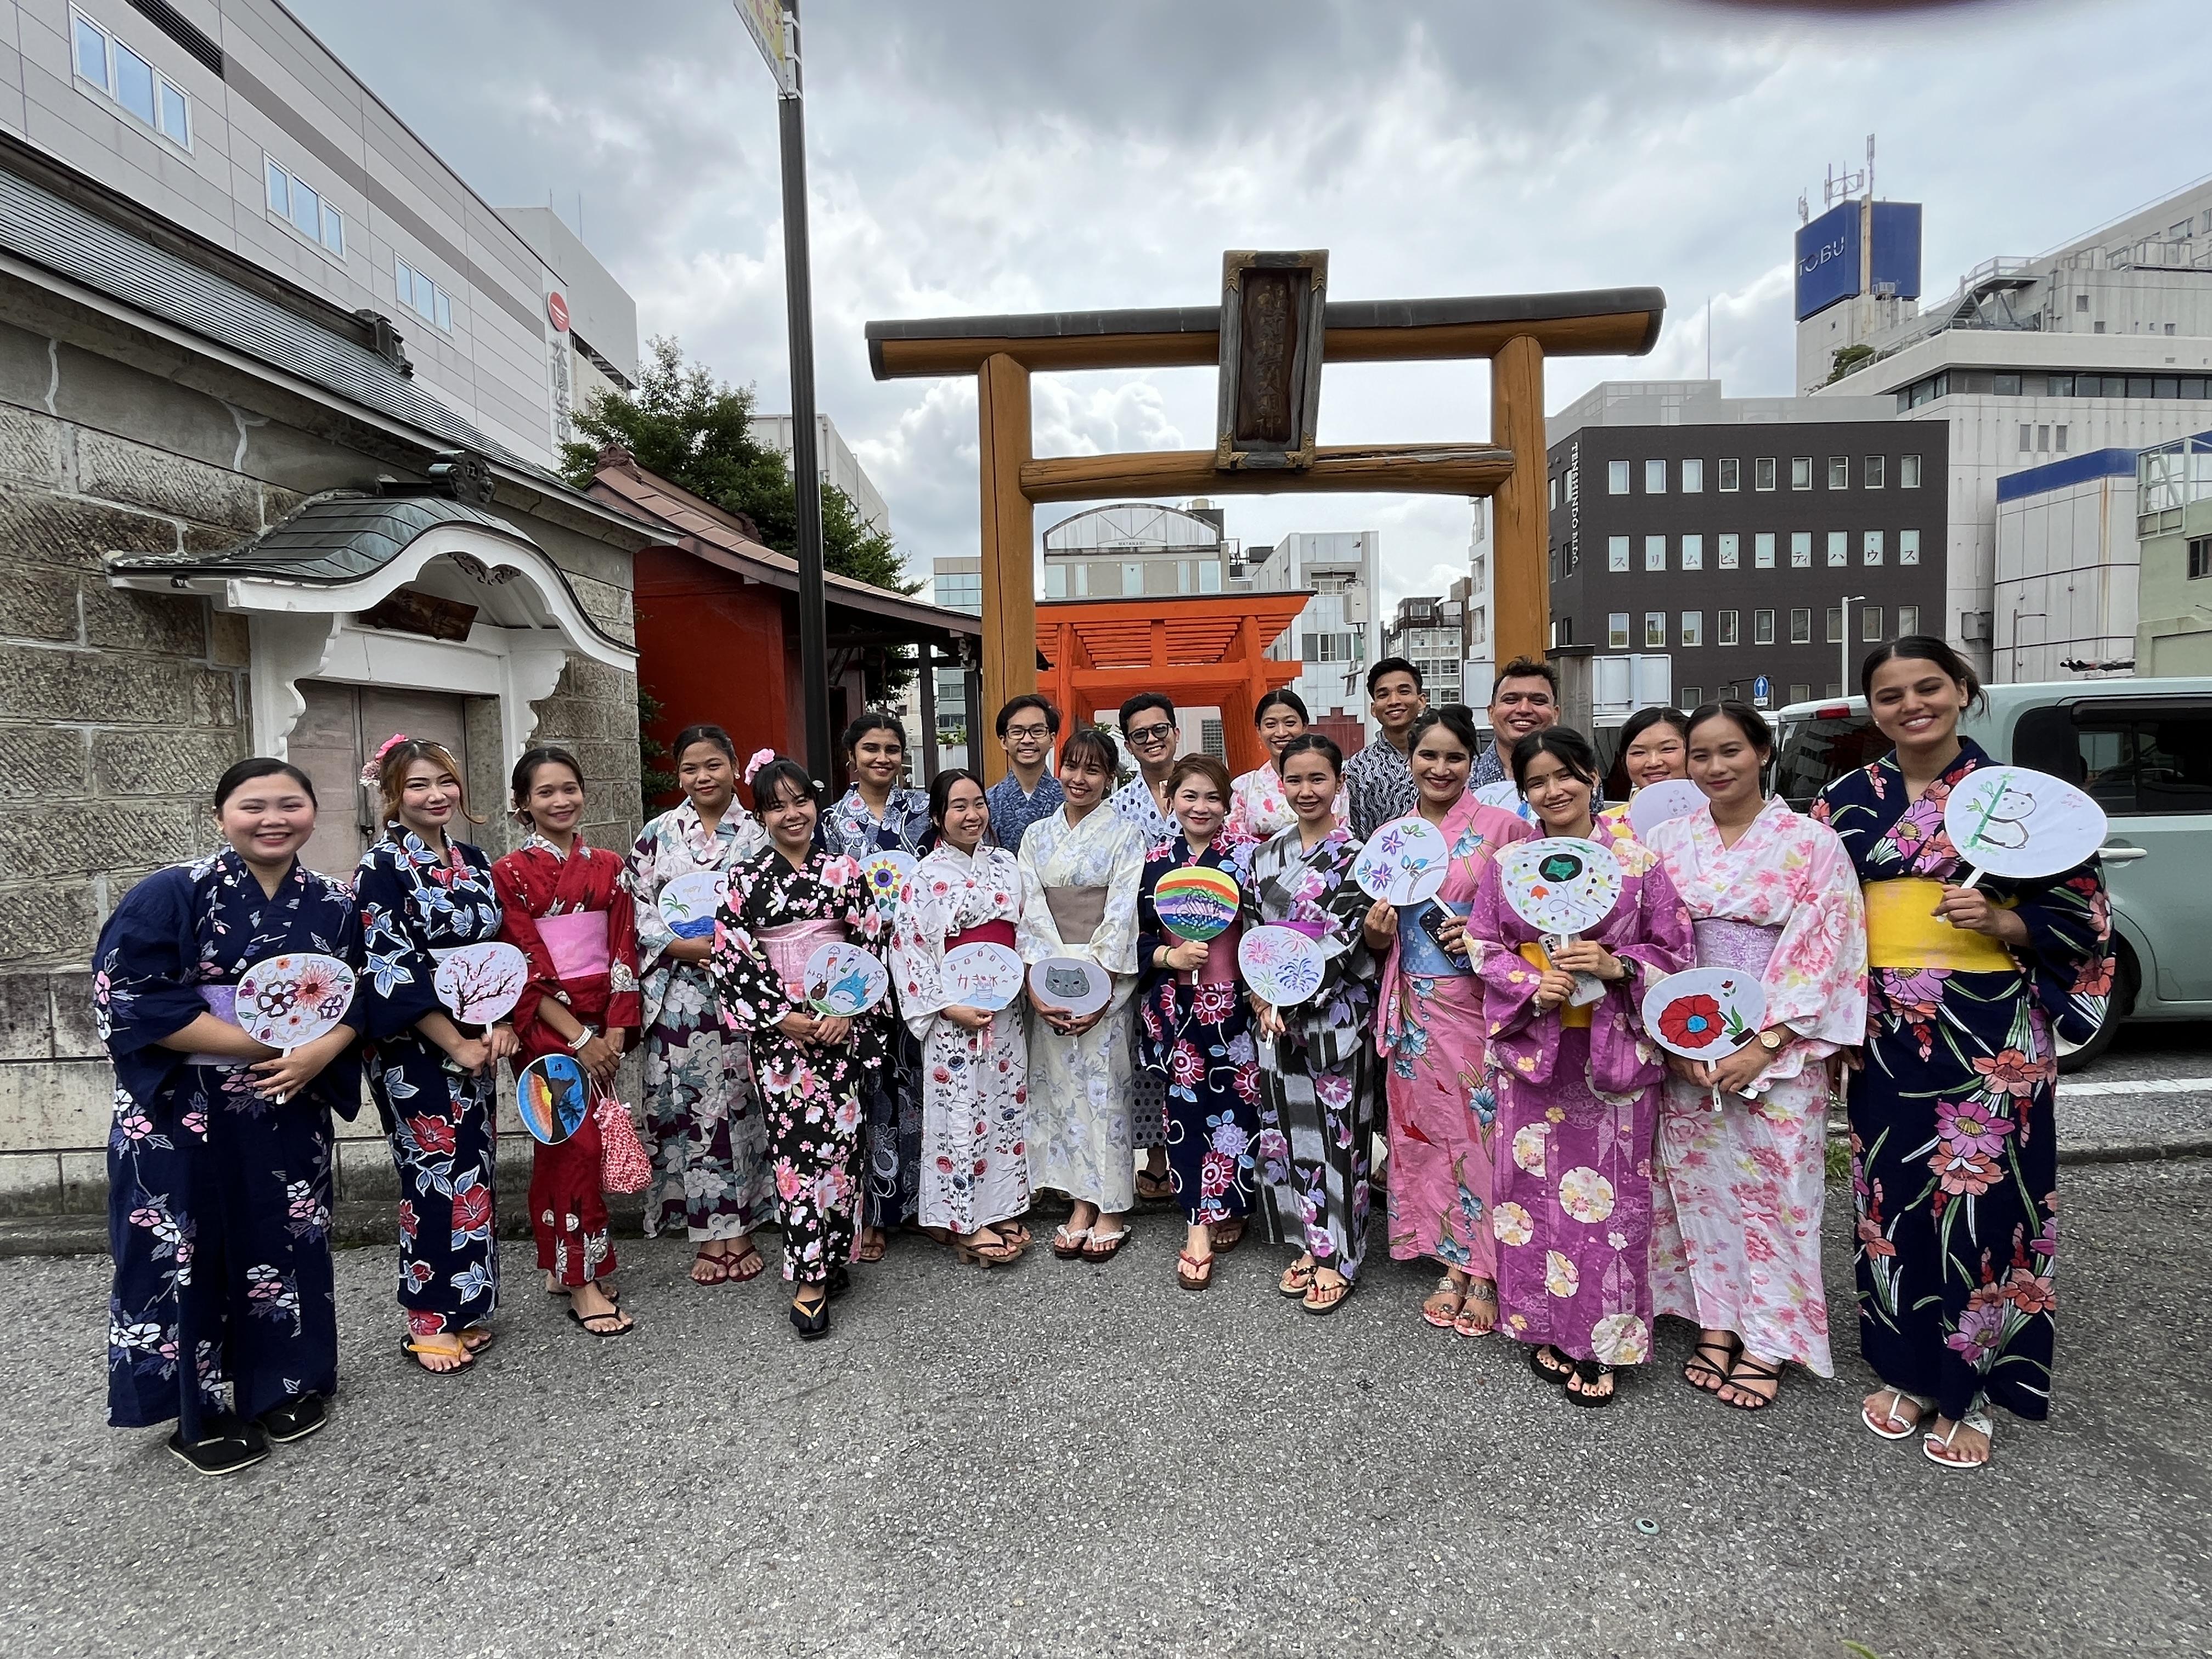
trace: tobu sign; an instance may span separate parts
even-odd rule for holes
[[[568,331],[570,321],[569,311],[564,297],[559,291],[553,291],[548,295],[546,305],[549,319],[557,331],[564,333]]]
[[[1860,292],[1861,258],[1861,203],[1850,199],[1801,228],[1796,236],[1796,319],[1801,321]]]

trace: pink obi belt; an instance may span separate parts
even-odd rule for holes
[[[1235,984],[1237,975],[1237,946],[1241,935],[1241,922],[1236,922],[1208,943],[1206,957],[1196,975],[1196,983],[1210,986]]]
[[[556,978],[565,982],[610,975],[611,965],[608,911],[588,910],[553,915],[534,920],[536,929],[552,959]]]
[[[956,933],[947,935],[944,947],[948,951],[967,945],[982,944],[995,944],[1012,949],[1016,947],[1016,930],[1013,923],[1002,920],[995,920],[974,925]]]
[[[844,923],[833,920],[823,919],[783,924],[763,929],[757,936],[767,954],[771,968],[782,983],[787,995],[803,1006],[806,1002],[804,988],[805,965],[814,951],[825,944],[842,942],[848,935]]]

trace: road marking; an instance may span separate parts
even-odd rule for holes
[[[2107,1081],[2081,1083],[2061,1081],[2058,1086],[2061,1093],[2069,1097],[2118,1096],[2151,1094],[2212,1093],[2212,1076],[2204,1078]]]

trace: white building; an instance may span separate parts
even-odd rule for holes
[[[1400,600],[1394,621],[1383,630],[1380,657],[1402,657],[1414,664],[1431,706],[1463,702],[1464,631],[1462,602],[1434,596],[1414,596]]]
[[[2006,474],[2094,451],[2142,449],[2212,428],[2212,185],[2200,185],[2034,259],[1990,258],[1964,276],[1955,293],[1861,342],[1871,354],[1814,397],[1893,397],[1900,418],[1948,422],[1950,469],[1943,632],[2001,682],[2011,678],[2008,653],[1994,650],[1998,633],[1997,560],[1998,483]],[[1826,318],[1824,312],[1799,325],[1800,337]]]
[[[863,522],[881,533],[890,534],[890,521],[886,502],[828,416],[817,414],[817,462],[822,483],[839,489],[851,501]],[[793,416],[787,414],[754,416],[751,431],[755,439],[782,455],[788,465],[793,449]]]
[[[1282,592],[1310,588],[1315,593],[1293,624],[1267,651],[1270,659],[1301,663],[1301,673],[1291,686],[1316,720],[1334,714],[1364,723],[1368,714],[1364,675],[1378,653],[1373,651],[1373,611],[1379,555],[1379,532],[1294,532],[1271,547],[1255,547],[1243,558],[1244,580],[1255,591]]]
[[[574,394],[576,353],[568,337],[567,283],[575,282],[599,335],[586,337],[599,358],[635,378],[635,307],[579,243],[547,252],[543,225],[524,230],[478,196],[283,7],[250,0],[200,0],[183,8],[140,0],[0,0],[0,132],[47,153],[167,221],[214,257],[281,276],[349,314],[371,311],[389,323],[390,356],[464,418],[528,462],[553,465]]]
[[[2137,457],[2135,449],[2107,447],[2013,472],[1998,479],[1992,653],[1996,678],[2011,683],[2061,680],[2084,671],[2068,666],[2132,661],[2138,620]]]

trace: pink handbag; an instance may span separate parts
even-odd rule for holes
[[[594,1109],[601,1138],[601,1185],[604,1191],[624,1194],[643,1192],[652,1182],[652,1164],[640,1138],[629,1108],[611,1094],[599,1095]]]

